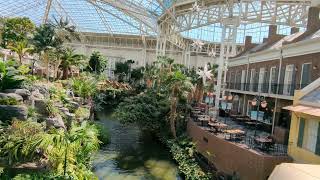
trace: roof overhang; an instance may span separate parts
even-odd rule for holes
[[[294,106],[289,106],[283,107],[283,109],[291,111],[297,113],[301,113],[309,115],[314,116],[320,117],[320,109],[319,107],[315,107],[303,105],[292,105]]]

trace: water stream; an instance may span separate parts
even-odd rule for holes
[[[93,165],[94,171],[100,180],[167,180],[178,180],[179,179],[177,168],[171,158],[167,148],[166,148],[158,142],[153,139],[149,136],[144,134],[136,127],[129,127],[121,125],[118,121],[114,120],[107,115],[100,115],[100,121],[104,127],[108,129],[110,134],[110,143],[104,147],[95,155]]]

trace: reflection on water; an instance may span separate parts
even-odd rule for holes
[[[122,125],[118,122],[113,120],[106,116],[100,116],[101,122],[107,129],[108,127],[111,137],[110,142],[107,146],[102,148],[94,158],[93,166],[95,174],[102,180],[143,180],[147,179],[164,180],[174,180],[179,179],[177,174],[177,168],[170,158],[168,150],[148,136],[141,133],[138,128],[132,127],[127,127]]]

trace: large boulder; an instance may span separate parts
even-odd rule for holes
[[[47,114],[46,103],[47,101],[43,99],[34,99],[34,107],[40,115],[42,115],[46,116]]]
[[[23,102],[23,97],[17,94],[13,93],[0,93],[0,99],[4,99],[13,98],[14,99],[19,103]]]
[[[56,115],[56,117],[50,117],[46,118],[46,123],[47,129],[50,129],[52,127],[59,129],[59,128],[66,129],[65,123],[64,122],[61,116],[60,115]]]
[[[5,121],[12,120],[14,118],[21,120],[27,120],[28,112],[28,110],[26,106],[18,106],[4,105],[0,105],[0,119],[3,120],[7,120]]]
[[[34,91],[38,92],[44,96],[45,97],[49,97],[50,95],[49,90],[49,86],[48,86],[44,84],[37,84],[32,87],[32,91]]]
[[[42,99],[44,99],[45,98],[43,94],[40,93],[39,89],[34,89],[36,90],[32,91],[32,93],[31,93],[33,98]]]
[[[76,102],[72,101],[68,103],[68,107],[71,112],[75,112],[78,108],[79,110],[80,105]]]
[[[19,95],[23,97],[23,100],[29,100],[31,95],[31,92],[29,90],[25,89],[7,89],[3,92],[10,93],[14,93]]]

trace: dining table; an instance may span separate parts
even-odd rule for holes
[[[217,133],[218,132],[223,132],[221,131],[225,129],[229,126],[228,125],[220,122],[214,123],[211,122],[207,124],[210,126],[210,127],[215,129]]]
[[[231,140],[242,139],[245,135],[245,131],[244,131],[240,129],[231,129],[223,131],[228,135],[229,135],[229,139]]]
[[[255,142],[261,150],[263,150],[268,151],[272,145],[273,141],[271,138],[263,137],[256,137],[254,140]]]
[[[198,122],[199,120],[201,122],[201,126],[204,126],[204,123],[207,122],[209,123],[210,119],[210,117],[206,115],[199,115],[198,118]]]

